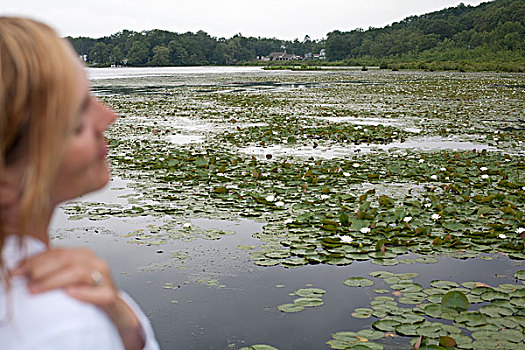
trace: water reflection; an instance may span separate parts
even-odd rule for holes
[[[394,152],[398,150],[417,149],[423,151],[448,150],[474,150],[501,151],[495,147],[466,141],[458,141],[443,139],[436,137],[430,138],[421,138],[409,140],[401,143],[397,142],[386,144],[364,144],[343,146],[318,146],[314,148],[313,146],[301,146],[297,147],[284,145],[276,145],[265,147],[254,146],[241,148],[240,151],[247,154],[256,156],[261,159],[265,158],[267,154],[279,157],[296,157],[322,159],[347,158],[357,154],[384,151]]]
[[[360,125],[371,125],[375,126],[382,125],[394,126],[406,131],[414,133],[420,133],[422,129],[411,126],[406,126],[411,122],[408,120],[404,120],[392,118],[361,118],[346,116],[348,117],[316,117],[316,119],[320,119],[325,120],[336,123],[346,122],[351,124]]]
[[[145,68],[135,67],[122,67],[100,68],[87,68],[88,77],[90,80],[131,78],[144,77],[158,77],[179,75],[200,74],[218,74],[241,73],[257,72],[262,70],[262,67],[230,67],[208,66],[204,66],[200,67],[149,67]]]

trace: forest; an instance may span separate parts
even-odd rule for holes
[[[87,56],[87,62],[101,66],[126,63],[131,66],[184,66],[207,65],[229,65],[256,60],[257,56],[265,56],[274,51],[282,51],[285,47],[288,52],[303,56],[306,52],[319,52],[325,45],[324,41],[311,40],[307,35],[303,41],[296,40],[290,41],[275,39],[247,37],[238,34],[229,39],[212,37],[204,31],[199,31],[195,33],[189,32],[181,34],[162,30],[155,30],[139,32],[124,30],[110,36],[97,39],[83,37],[73,38],[68,37],[79,54]]]
[[[271,64],[258,61],[258,57],[266,56],[275,51],[283,51],[303,57],[309,53],[318,53],[324,48],[326,52],[326,60],[306,62],[315,65],[376,65],[382,68],[455,69],[525,71],[525,0],[496,0],[475,6],[461,5],[418,16],[411,16],[383,28],[356,29],[348,32],[334,31],[328,33],[325,39],[313,40],[307,35],[301,40],[282,40],[275,38],[245,37],[240,33],[228,39],[212,37],[204,31],[181,33],[157,30],[139,32],[124,30],[109,36],[96,39],[84,37],[68,38],[79,54],[83,56],[88,64],[95,66],[126,65],[131,66],[179,66],[202,65]]]
[[[402,21],[383,28],[370,28],[366,31],[359,29],[348,32],[333,31],[327,34],[326,45],[327,58],[332,61],[345,61],[349,63],[359,61],[363,64],[393,65],[398,64],[411,66],[411,68],[427,68],[433,64],[446,68],[446,63],[454,68],[461,64],[481,67],[485,66],[492,70],[499,66],[503,70],[516,70],[523,71],[525,67],[525,0],[496,0],[491,2],[483,3],[476,7],[461,5],[420,16],[407,17]]]

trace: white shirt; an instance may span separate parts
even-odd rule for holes
[[[25,279],[21,277],[11,278],[11,287],[7,294],[5,286],[0,280],[0,350],[30,350],[34,349],[49,350],[93,349],[100,350],[124,349],[117,329],[104,312],[95,306],[74,299],[67,295],[64,291],[59,289],[35,295],[29,293]],[[26,257],[42,252],[46,249],[45,245],[40,241],[30,237],[24,237],[22,249],[19,249],[17,236],[10,236],[5,239],[2,255],[4,267],[11,269],[18,265],[20,261]],[[157,350],[159,347],[148,319],[133,300],[126,294],[121,292],[120,296],[130,307],[135,313],[141,324],[145,343],[144,350]]]

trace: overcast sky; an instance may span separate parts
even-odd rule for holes
[[[0,15],[21,15],[39,19],[53,26],[62,36],[87,36],[96,38],[112,34],[125,29],[137,31],[156,29],[162,29],[180,33],[203,30],[212,36],[229,38],[238,33],[246,36],[275,37],[279,39],[303,39],[307,34],[313,39],[320,39],[333,30],[347,31],[358,28],[381,27],[403,19],[411,15],[418,15],[458,5],[462,2],[467,5],[477,5],[488,0],[322,0],[318,1],[292,0],[264,0],[260,1],[240,0],[130,0],[123,1],[107,0],[74,1],[69,0],[1,0]]]

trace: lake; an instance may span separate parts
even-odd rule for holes
[[[87,69],[93,92],[121,116],[108,132],[113,178],[105,189],[65,204],[56,212],[51,231],[55,244],[63,246],[87,245],[110,262],[117,283],[137,300],[151,320],[163,349],[346,349],[405,349],[420,336],[437,345],[440,337],[450,337],[462,348],[519,348],[524,345],[525,301],[523,236],[525,197],[525,75],[504,73],[398,72],[376,70],[264,71],[259,67],[180,67],[174,68],[117,68]],[[459,301],[468,299],[468,312]]]

